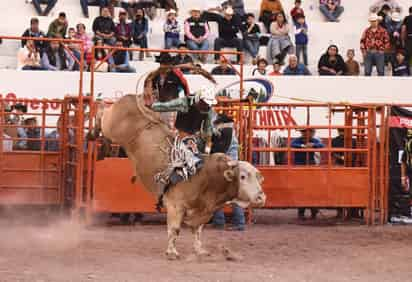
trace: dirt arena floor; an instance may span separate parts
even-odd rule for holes
[[[332,219],[333,212],[323,213],[318,221],[309,220],[299,224],[295,219],[296,211],[264,211],[258,213],[257,224],[249,226],[245,232],[219,231],[208,227],[204,233],[205,247],[211,252],[211,256],[199,259],[192,254],[192,237],[189,230],[184,229],[178,242],[178,249],[182,257],[177,261],[167,261],[164,255],[166,243],[166,230],[163,217],[146,220],[142,223],[126,226],[119,226],[114,220],[87,228],[71,221],[53,220],[39,224],[32,220],[0,217],[0,281],[54,282],[59,281],[139,281],[146,282],[171,281],[301,281],[412,281],[412,226],[391,226],[367,227],[356,222],[348,223],[338,223]],[[222,249],[230,250],[230,256],[224,255]]]

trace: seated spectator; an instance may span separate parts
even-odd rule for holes
[[[116,25],[115,32],[116,39],[122,41],[124,46],[129,48],[132,42],[131,40],[132,36],[132,28],[131,23],[127,23],[127,13],[124,11],[120,11],[119,14],[119,23]]]
[[[28,118],[24,120],[24,125],[27,126],[25,129],[26,130],[27,138],[32,139],[40,139],[40,127],[38,127],[37,120],[34,116],[33,118]],[[41,141],[39,140],[28,140],[27,143],[27,150],[38,151],[40,150],[41,146]]]
[[[38,18],[32,18],[30,21],[30,28],[26,29],[24,33],[23,32],[22,37],[32,37],[41,38],[45,37],[45,34],[39,28],[39,22]],[[41,53],[43,50],[45,45],[44,41],[36,41],[34,42],[36,46],[38,51]],[[23,48],[25,46],[26,42],[26,40],[22,40],[21,43]]]
[[[210,21],[216,21],[218,25],[218,36],[215,40],[214,45],[214,51],[221,51],[221,49],[227,47],[232,48],[236,48],[240,53],[243,49],[242,40],[237,37],[237,33],[239,32],[241,27],[240,22],[233,17],[234,13],[233,9],[230,7],[224,10],[224,16],[215,13],[211,13],[205,12],[206,19]],[[215,61],[219,60],[219,54],[215,54]],[[237,64],[240,59],[240,54],[237,57]]]
[[[135,19],[132,24],[132,33],[133,43],[141,48],[148,48],[147,38],[147,34],[149,30],[149,25],[143,9],[139,9],[136,11],[136,15]],[[144,53],[140,51],[139,55],[139,59],[143,61],[144,55]]]
[[[275,21],[270,26],[271,37],[268,44],[267,50],[268,54],[267,57],[269,62],[278,62],[282,65],[287,54],[291,51],[293,46],[289,36],[290,27],[282,13],[278,13],[275,17]]]
[[[401,50],[396,53],[396,59],[393,66],[392,70],[393,72],[393,76],[410,76],[410,69],[409,62],[406,61],[406,57],[404,51],[401,51]]]
[[[94,53],[95,61],[95,67],[98,67],[94,70],[97,72],[108,72],[109,66],[108,62],[106,61],[103,62],[107,55],[107,53],[105,49],[102,49],[98,48],[100,49],[95,49],[95,55]],[[104,46],[104,43],[102,39],[96,39],[95,42],[95,46]]]
[[[389,50],[390,46],[389,36],[387,31],[378,24],[378,16],[375,14],[371,14],[369,17],[370,26],[363,33],[360,43],[361,50],[364,58],[365,72],[365,76],[370,76],[372,72],[373,65],[376,65],[377,71],[379,76],[384,76],[385,58],[385,50]]]
[[[402,24],[401,33],[401,40],[406,52],[406,59],[409,63],[410,62],[412,57],[412,5],[409,9],[409,15],[405,17],[405,18]]]
[[[289,55],[289,62],[288,66],[284,69],[283,74],[284,75],[311,75],[310,71],[309,71],[305,65],[298,62],[298,60],[297,56],[292,54],[293,55]]]
[[[66,15],[64,12],[60,12],[58,18],[51,22],[47,33],[47,37],[58,38],[65,38],[66,36],[67,31],[68,27],[68,23],[66,19]]]
[[[35,44],[33,40],[27,40],[27,41],[24,47],[20,48],[20,49],[17,56],[17,69],[20,70],[44,70],[41,66],[41,57],[40,53]]]
[[[305,16],[304,13],[303,8],[302,10],[301,5],[302,1],[300,0],[295,0],[295,4],[293,9],[292,9],[290,13],[294,24],[296,25],[298,17],[299,16]]]
[[[270,74],[269,72],[269,76],[278,76],[283,74],[280,72],[281,66],[278,62],[274,62],[276,63],[273,63],[273,70]]]
[[[295,32],[296,55],[299,63],[301,62],[300,58],[303,57],[303,62],[306,67],[308,64],[307,48],[308,42],[308,27],[306,23],[304,15],[296,15]]]
[[[137,71],[131,66],[130,65],[130,61],[129,52],[124,50],[118,50],[114,52],[112,56],[110,56],[108,60],[110,71],[112,72],[133,73]],[[117,41],[115,46],[118,47],[124,47],[123,43],[121,40]]]
[[[80,66],[78,62],[80,62],[81,58],[81,47],[79,44],[75,43],[68,43],[67,46],[72,53],[72,54],[76,59],[73,68],[74,71],[78,71],[80,68]],[[68,33],[68,38],[66,39],[76,40],[76,36],[75,38],[76,33],[76,29],[74,28],[69,28]]]
[[[90,63],[91,59],[91,55],[93,44],[92,38],[86,32],[86,26],[82,23],[80,23],[76,25],[76,32],[74,36],[75,39],[83,41],[84,45],[84,50],[86,57],[87,63]]]
[[[202,50],[206,51],[209,50],[209,44],[208,40],[209,34],[209,28],[208,24],[201,16],[201,12],[199,8],[192,8],[190,12],[192,16],[186,20],[184,24],[185,34],[185,39],[187,46],[190,50]],[[206,54],[198,56],[201,62],[205,63],[207,58]]]
[[[69,71],[73,69],[75,63],[73,59],[70,55],[64,48],[61,43],[56,41],[52,41],[46,49],[42,56],[41,62],[42,66],[45,70],[54,71],[62,70]]]
[[[263,22],[265,27],[268,32],[270,32],[270,27],[276,15],[280,13],[284,13],[284,11],[281,3],[280,0],[262,0],[260,8],[259,19],[259,21]]]
[[[175,65],[192,64],[193,62],[193,61],[192,57],[188,54],[178,53],[174,58],[174,63]],[[188,50],[186,44],[182,43],[178,46],[178,49],[182,51],[186,51]],[[192,71],[187,68],[181,67],[181,71],[185,74],[188,74]]]
[[[260,43],[260,30],[259,26],[255,23],[255,17],[253,13],[249,13],[248,15],[247,13],[247,18],[246,23],[243,29],[244,30],[243,35],[243,42],[245,51],[246,51],[251,55],[253,64],[257,64],[257,58],[259,53]]]
[[[228,64],[228,63],[227,59],[223,56],[220,57],[220,62],[219,66],[216,66],[211,72],[211,74],[216,75],[236,75],[236,71],[231,67]]]
[[[53,8],[57,2],[57,0],[32,0],[32,3],[39,16],[48,16],[49,13]],[[45,4],[47,5],[45,9],[43,10],[41,6],[41,4]]]
[[[341,14],[342,14],[344,10],[344,6],[341,6],[341,1],[339,0],[320,0],[320,4],[319,8],[321,12],[326,18],[328,21],[333,22],[339,22],[339,18]]]
[[[102,39],[105,44],[112,45],[116,42],[115,33],[116,29],[108,8],[104,7],[101,11],[101,16],[98,17],[94,20],[92,28],[95,35],[95,38],[100,39]]]
[[[350,76],[359,76],[360,72],[360,66],[358,62],[354,59],[355,55],[355,50],[353,49],[348,49],[347,52],[347,59],[345,63],[346,69],[345,75]]]
[[[266,68],[268,64],[268,62],[263,58],[262,58],[257,61],[257,68],[255,68],[252,72],[252,76],[265,76],[267,75],[267,71]]]
[[[377,14],[382,8],[385,4],[386,5],[390,8],[391,12],[396,12],[394,11],[401,13],[402,11],[402,9],[397,0],[377,0],[374,4],[370,6],[370,12],[373,13]]]
[[[319,75],[327,75],[332,76],[343,75],[346,71],[346,67],[345,63],[343,59],[339,53],[338,48],[336,45],[330,45],[327,50],[327,52],[323,55],[321,57],[318,64],[318,69]]]
[[[177,21],[176,16],[176,11],[174,10],[169,10],[167,13],[167,19],[164,25],[163,29],[165,34],[164,33],[165,42],[164,47],[165,45],[165,49],[175,49],[179,46],[180,42],[180,33],[181,27],[179,22]]]

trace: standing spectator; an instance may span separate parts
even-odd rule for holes
[[[223,115],[218,115],[214,123],[215,131],[212,137],[212,145],[211,153],[224,153],[229,156],[233,160],[238,160],[238,156],[239,146],[234,130],[234,121],[226,115],[222,114]],[[232,222],[233,226],[230,230],[237,231],[243,231],[245,228],[245,223],[244,210],[236,204],[232,204]],[[215,212],[212,221],[215,228],[219,229],[223,229],[226,223],[225,218],[224,212],[222,209]]]
[[[391,21],[391,9],[387,4],[383,5],[381,9],[377,14],[379,18],[379,25],[386,29],[387,29],[389,24]]]
[[[321,57],[318,64],[318,69],[319,75],[327,75],[332,76],[343,75],[346,71],[346,67],[345,63],[343,59],[339,53],[338,48],[336,45],[330,45],[327,50],[327,52],[323,55]]]
[[[328,21],[333,22],[339,22],[339,19],[340,15],[344,12],[344,8],[345,7],[341,6],[340,0],[320,0],[320,4],[319,8],[321,12],[326,18]]]
[[[212,21],[216,21],[218,25],[218,38],[215,39],[214,46],[214,51],[221,51],[222,48],[227,47],[233,47],[237,49],[240,53],[243,49],[242,40],[237,37],[237,34],[240,30],[240,22],[233,17],[234,12],[232,8],[229,7],[224,10],[224,16],[215,13],[211,13],[205,12],[207,20]],[[219,60],[219,54],[215,54],[215,61]],[[239,54],[237,57],[237,63],[241,59]]]
[[[278,76],[283,74],[280,71],[281,67],[279,63],[278,62],[274,62],[276,63],[273,63],[273,70],[270,74],[269,72],[269,76]]]
[[[112,45],[116,42],[115,33],[116,29],[108,8],[104,7],[101,11],[101,16],[99,16],[94,20],[92,28],[95,35],[95,38],[100,39],[102,39],[105,44]]]
[[[52,41],[46,50],[43,54],[41,62],[42,62],[42,67],[46,70],[53,71],[64,70],[71,71],[73,68],[75,63],[73,59],[67,51],[65,50],[60,42]]]
[[[180,53],[174,57],[174,64],[176,65],[191,64],[193,63],[193,59],[192,58],[189,54],[185,53],[186,54]],[[188,50],[186,44],[182,43],[178,46],[178,49],[182,51],[186,51]],[[191,70],[183,67],[180,67],[181,71],[185,74],[189,74]]]
[[[209,28],[208,24],[201,16],[201,10],[198,8],[192,8],[190,12],[192,16],[186,20],[184,24],[185,34],[185,39],[187,46],[190,50],[202,50],[206,51],[209,50],[209,44],[208,40],[209,32]],[[208,55],[204,55],[200,55],[199,58],[201,62],[205,63]]]
[[[282,12],[275,15],[275,20],[270,27],[271,37],[269,41],[267,49],[268,55],[267,54],[268,61],[273,62],[277,61],[282,65],[286,56],[291,50],[293,46],[289,34],[290,28]]]
[[[360,66],[358,62],[354,59],[355,55],[355,50],[353,49],[348,49],[347,52],[347,59],[345,63],[346,69],[345,75],[350,76],[359,76],[360,72]]]
[[[386,30],[378,25],[378,16],[375,14],[371,14],[369,17],[370,26],[364,32],[361,39],[361,50],[364,58],[365,70],[365,76],[370,76],[372,72],[373,65],[376,65],[377,71],[379,76],[384,76],[385,58],[384,52],[390,48],[389,40],[389,36]]]
[[[377,14],[382,8],[385,4],[386,5],[391,8],[391,12],[396,12],[394,11],[401,13],[402,11],[402,9],[397,0],[377,0],[374,4],[370,6],[370,12],[373,13]]]
[[[401,35],[402,43],[406,51],[406,60],[410,63],[412,56],[412,5],[409,9],[409,15],[405,17],[404,22],[403,20],[401,31]]]
[[[295,0],[295,4],[293,9],[292,9],[290,13],[294,24],[296,25],[297,21],[299,16],[305,16],[304,13],[303,8],[302,10],[301,5],[302,1],[300,0]]]
[[[114,52],[112,56],[110,56],[108,60],[110,71],[112,72],[133,73],[137,71],[131,66],[130,65],[130,59],[129,52],[124,50],[118,50]],[[124,47],[122,41],[118,39],[115,46],[118,47]]]
[[[38,18],[32,18],[30,21],[30,28],[26,29],[24,33],[23,32],[22,37],[32,37],[41,38],[45,37],[45,34],[39,28],[39,22]],[[36,44],[37,49],[41,54],[43,50],[45,45],[43,41],[35,41],[35,46]],[[21,43],[22,47],[24,47],[26,43],[26,40],[22,40]]]
[[[181,27],[179,22],[177,21],[176,16],[176,11],[174,10],[169,10],[167,13],[167,18],[163,28],[165,35],[164,33],[165,43],[165,49],[175,49],[179,46],[180,42],[180,33]]]
[[[103,62],[103,59],[105,59],[107,55],[107,54],[106,50],[102,49],[98,48],[100,49],[95,49],[94,55],[95,59],[95,65],[98,66],[95,70],[97,72],[108,72],[109,66],[110,65],[106,62],[108,61]],[[96,39],[95,41],[95,45],[96,47],[100,46],[104,46],[104,43],[102,39]]]
[[[260,8],[259,19],[259,21],[263,22],[265,27],[268,32],[270,32],[270,28],[271,24],[273,21],[276,14],[280,13],[284,13],[284,10],[280,1],[281,0],[262,0]]]
[[[20,70],[44,70],[41,66],[41,57],[40,53],[35,44],[33,40],[27,40],[26,45],[19,50],[17,57],[17,69]]]
[[[309,71],[305,65],[298,62],[298,60],[297,56],[292,54],[292,55],[289,56],[289,62],[288,66],[284,69],[283,74],[284,75],[311,75],[310,71]]]
[[[124,11],[120,11],[119,14],[119,22],[116,26],[115,31],[116,39],[122,41],[124,45],[124,47],[130,47],[131,43],[132,32],[132,28],[131,24],[127,22],[127,13]]]
[[[135,19],[132,24],[132,33],[133,43],[141,48],[148,48],[147,34],[149,30],[149,25],[148,20],[145,16],[144,10],[143,9],[139,9],[136,11],[136,15]],[[143,60],[144,56],[144,52],[140,52],[139,55],[139,60]]]
[[[393,76],[410,76],[410,69],[409,62],[406,61],[406,57],[404,52],[400,50],[396,53],[396,58],[392,69],[393,73]]]
[[[57,0],[32,0],[32,3],[39,16],[48,16],[49,13],[53,8],[57,2]],[[41,4],[47,4],[46,8],[43,10],[42,11]]]
[[[220,57],[220,62],[219,66],[215,67],[211,72],[211,74],[216,75],[236,75],[236,71],[231,67],[228,64],[228,63],[227,59],[223,56]]]
[[[319,139],[314,137],[315,135],[315,129],[304,129],[300,130],[301,136],[293,140],[291,144],[291,148],[302,149],[302,152],[294,152],[294,161],[295,165],[317,165],[315,157],[315,152],[304,152],[303,150],[306,148],[310,149],[317,148],[323,148],[324,146]],[[304,221],[305,217],[305,208],[298,208],[298,218]],[[311,215],[312,219],[316,218],[318,211],[319,210],[315,208],[311,208]]]
[[[301,62],[300,58],[303,57],[303,62],[306,67],[308,64],[307,48],[308,42],[308,27],[305,21],[305,16],[303,15],[297,15],[296,17],[295,30],[295,35],[296,53],[298,60],[299,64]]]
[[[255,17],[253,13],[249,13],[248,15],[247,13],[247,20],[244,28],[243,37],[243,42],[245,50],[251,55],[253,64],[257,64],[257,58],[259,53],[260,43],[260,30],[259,26],[255,23]]]
[[[90,63],[90,59],[93,45],[93,42],[91,36],[89,36],[86,32],[86,26],[82,23],[80,23],[76,25],[76,34],[74,35],[74,39],[83,41],[84,46],[84,50],[86,57],[88,63]]]
[[[56,19],[50,23],[47,35],[47,37],[60,38],[65,38],[67,31],[68,27],[68,23],[66,19],[66,15],[64,12],[60,12],[62,13],[59,13],[58,18]]]
[[[257,62],[257,68],[255,68],[252,72],[252,76],[265,76],[267,75],[267,71],[266,69],[268,65],[268,63],[264,58],[260,58]]]
[[[385,61],[386,63],[390,62],[393,65],[395,62],[396,58],[395,58],[397,49],[398,50],[403,49],[401,37],[401,30],[402,26],[400,14],[397,12],[393,12],[395,13],[392,13],[391,17],[387,24],[386,29],[389,35],[390,43],[390,49],[386,51],[385,56]]]

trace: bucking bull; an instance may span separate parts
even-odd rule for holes
[[[166,254],[169,259],[175,259],[180,256],[176,248],[176,241],[183,223],[190,227],[194,236],[194,250],[197,255],[207,255],[207,251],[202,247],[201,236],[203,225],[208,223],[215,211],[221,208],[227,203],[235,203],[244,208],[251,205],[259,207],[264,205],[266,197],[261,187],[263,178],[259,171],[249,163],[244,161],[234,161],[225,155],[220,153],[204,155],[204,163],[201,169],[187,180],[178,183],[167,190],[163,197],[163,204],[167,211],[168,244]],[[135,170],[135,180],[139,180],[149,191],[158,197],[164,193],[155,180],[155,175],[168,167],[170,147],[175,135],[162,120],[159,114],[145,106],[146,95],[125,95],[112,105],[99,111],[97,115],[96,128],[100,128],[103,136],[118,144],[124,148]],[[154,75],[149,75],[145,81],[144,92],[151,91],[151,80]]]

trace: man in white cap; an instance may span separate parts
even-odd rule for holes
[[[361,38],[360,45],[362,53],[364,58],[365,72],[365,76],[371,76],[373,66],[375,65],[379,76],[384,76],[385,58],[385,50],[388,50],[390,47],[390,40],[388,32],[383,28],[379,24],[379,17],[375,14],[371,14],[369,17],[370,26],[364,32]]]
[[[217,22],[218,26],[218,38],[215,39],[214,46],[214,51],[221,51],[223,47],[236,48],[238,52],[243,50],[243,44],[241,39],[237,35],[241,28],[241,22],[238,18],[233,16],[235,11],[230,7],[224,9],[223,16],[215,13],[204,12],[205,16],[208,21],[213,21]],[[219,61],[220,54],[215,54],[215,61]],[[238,55],[237,59],[238,63],[240,58]]]
[[[202,50],[207,51],[209,48],[208,35],[209,37],[209,29],[208,24],[205,19],[201,17],[201,10],[197,7],[193,7],[190,12],[191,16],[185,21],[184,25],[185,39],[188,49],[193,50]],[[205,54],[198,57],[204,64],[206,61],[207,55]]]
[[[180,31],[181,29],[180,24],[176,18],[177,14],[178,13],[174,10],[172,9],[167,12],[167,19],[164,25],[165,39],[165,49],[177,49],[180,43]]]

